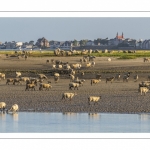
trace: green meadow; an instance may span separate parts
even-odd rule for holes
[[[91,53],[90,55],[98,57],[117,57],[119,59],[135,59],[141,57],[150,57],[150,50],[136,50],[136,52],[134,53],[130,53],[118,52],[118,50],[114,51],[116,50],[114,50],[109,53],[103,53],[102,50],[98,50],[100,51],[96,53]],[[33,51],[35,50],[29,52],[33,52],[28,56],[35,57],[51,57],[55,56],[54,53],[54,51],[50,50],[45,50],[39,51],[37,50]],[[11,50],[7,51],[3,50],[1,52],[0,50],[0,54],[3,54],[14,55],[15,53],[14,49],[13,51]],[[81,50],[80,49],[78,54],[72,54],[72,56],[68,56],[66,57],[71,57],[84,56],[80,54]],[[17,50],[18,54],[22,52],[18,51]],[[88,52],[87,56],[89,54]]]

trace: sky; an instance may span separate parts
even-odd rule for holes
[[[135,17],[82,17],[0,17],[0,41],[3,42],[8,41],[6,42],[15,41],[28,42],[32,40],[36,42],[38,38],[40,38],[45,37],[48,41],[53,40],[60,41],[73,40],[75,39],[79,41],[80,40],[84,39],[93,40],[99,38],[106,38],[110,39],[115,37],[118,31],[119,36],[120,35],[121,35],[123,31],[125,39],[126,38],[130,38],[139,40],[140,39],[150,39],[150,34],[149,30],[150,26],[150,18],[148,17],[143,17],[139,18]]]

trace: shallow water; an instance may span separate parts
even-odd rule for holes
[[[0,133],[149,133],[150,131],[150,114],[123,114],[95,113],[89,113],[55,113],[23,112],[19,112],[15,114],[6,114],[0,113]]]

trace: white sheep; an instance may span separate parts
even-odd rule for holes
[[[108,61],[111,61],[111,58],[108,58]]]
[[[21,77],[22,73],[21,75],[21,72],[16,72],[16,78],[19,77]]]
[[[12,105],[12,106],[9,111],[8,109],[7,112],[8,113],[10,111],[14,112],[13,113],[19,110],[19,108],[17,104],[16,104]]]
[[[41,83],[39,89],[39,90],[43,90],[44,87],[46,89],[44,90],[48,90],[53,87],[50,85],[50,83],[45,84],[47,83]]]
[[[4,73],[0,73],[0,78],[5,79],[5,74]]]
[[[78,94],[76,93],[63,93],[62,95],[62,99],[64,99],[69,98],[70,100],[76,95]]]
[[[1,112],[3,110],[4,111],[6,107],[6,103],[4,102],[0,102],[0,106]]]
[[[95,97],[97,96],[89,96],[88,98],[88,102],[90,106],[90,102],[94,102],[94,106],[95,104],[96,103],[101,99],[101,96]]]
[[[140,86],[139,91],[141,94],[141,96],[143,92],[145,96],[146,94],[149,90],[147,87],[141,87]]]
[[[76,88],[78,91],[78,87],[81,85],[79,83],[75,83],[71,82],[70,84],[69,82],[69,89],[73,90],[72,89],[73,87],[75,91]]]

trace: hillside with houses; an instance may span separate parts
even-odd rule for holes
[[[31,50],[38,49],[44,49],[53,50],[59,48],[64,50],[68,50],[77,49],[75,50],[81,49],[85,49],[83,48],[90,49],[115,49],[133,49],[134,50],[138,49],[142,50],[146,49],[150,49],[150,39],[146,40],[148,39],[143,40],[141,39],[138,40],[129,38],[125,38],[124,34],[123,33],[120,35],[117,33],[115,37],[110,39],[106,38],[105,39],[101,38],[98,38],[93,40],[83,39],[79,41],[75,40],[71,41],[56,41],[52,40],[50,41],[44,37],[37,39],[37,41],[22,42],[18,41],[20,42],[13,41],[9,42],[6,41],[5,43],[0,42],[0,49],[33,49]]]

